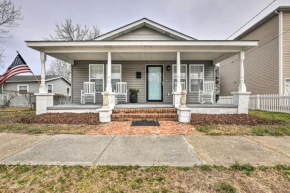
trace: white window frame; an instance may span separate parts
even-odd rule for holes
[[[122,82],[122,65],[120,64],[112,64],[112,68],[114,66],[119,66],[120,68],[120,82]],[[113,79],[111,76],[111,82],[112,84],[112,79]],[[114,90],[113,92],[115,92]],[[113,85],[112,86],[113,88]]]
[[[17,89],[19,97],[20,96],[21,96],[23,95],[19,93],[20,87],[21,86],[26,86],[27,88],[27,94],[29,91],[29,85],[27,84],[19,84],[21,85],[17,85]]]
[[[51,85],[52,89],[52,93],[51,91],[52,94],[54,89],[53,88],[53,84],[48,84],[47,85],[47,93],[49,93],[48,90],[48,86]]]
[[[102,66],[103,70],[103,79],[102,77],[103,83],[103,90],[101,92],[97,92],[97,91],[94,93],[100,93],[104,92],[105,77],[105,75],[104,64],[89,64],[89,80],[91,83],[91,79],[99,79],[97,78],[92,78],[90,77],[91,73],[90,74],[91,68],[91,66]]]
[[[172,64],[172,92],[175,92],[174,87],[174,79],[175,81],[174,76],[174,67],[178,65],[176,64]],[[185,89],[187,92],[188,84],[188,72],[187,67],[188,69],[187,65],[188,66],[187,64],[181,64],[180,67],[185,66],[186,68],[186,76],[185,80],[186,78],[186,84]],[[180,78],[180,80],[183,79],[185,78]]]
[[[66,88],[66,95],[67,93],[67,89],[69,89],[69,95],[66,96],[71,96],[71,89],[68,85]]]
[[[190,64],[189,67],[189,74],[188,72],[189,76],[188,74],[189,78],[189,84],[190,82],[189,91],[191,93],[197,93],[200,91],[191,91],[191,80],[194,79],[194,80],[197,78],[191,78],[191,74],[190,76],[191,72],[191,68],[194,66],[202,66],[203,70],[203,76],[202,81],[203,79],[203,86],[202,84],[203,87],[201,88],[204,88],[204,74],[205,76],[204,68],[204,64]]]

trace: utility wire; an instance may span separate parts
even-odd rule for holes
[[[272,2],[263,9],[251,19],[242,26],[236,31],[225,40],[227,40],[239,31],[249,23],[253,20],[265,10],[275,2],[277,0],[273,0]]]

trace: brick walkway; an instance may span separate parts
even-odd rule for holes
[[[98,129],[89,131],[85,134],[92,135],[178,135],[193,134],[197,134],[198,132],[192,125],[188,124],[184,124],[173,121],[160,121],[160,126],[136,126],[132,127],[130,126],[132,122],[131,121],[127,121],[125,122],[112,122],[107,124],[101,125]]]

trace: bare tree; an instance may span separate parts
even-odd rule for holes
[[[60,75],[64,77],[65,78],[70,81],[71,79],[71,66],[65,62],[60,60],[54,59],[56,60],[51,61],[50,66],[46,73],[48,75]]]
[[[46,40],[63,41],[69,41],[88,40],[92,40],[96,38],[100,35],[100,28],[96,25],[92,27],[92,29],[86,25],[82,26],[81,24],[73,24],[71,19],[66,19],[64,23],[59,24],[57,23],[55,24],[56,28],[55,31],[56,35],[55,36],[51,35],[50,36],[49,38],[45,38]]]
[[[0,1],[0,43],[6,42],[5,41],[5,39],[12,38],[12,35],[10,35],[10,29],[13,28],[20,26],[18,22],[23,19],[23,17],[21,13],[21,7],[16,8],[12,2],[11,1],[3,0],[5,1]],[[1,46],[0,49],[0,66],[4,67],[3,66],[3,62],[2,64],[4,54],[4,50]]]
[[[69,41],[88,40],[92,40],[96,38],[100,35],[100,28],[96,25],[91,28],[85,25],[83,26],[80,24],[73,24],[72,20],[70,19],[66,19],[64,23],[59,24],[55,24],[56,29],[55,30],[56,35],[55,36],[51,35],[50,36],[49,38],[44,38],[45,40],[60,41]],[[60,60],[54,59],[50,64],[49,70],[47,70],[47,74],[52,75],[61,75],[65,77],[66,79],[71,80],[71,66],[67,63]]]

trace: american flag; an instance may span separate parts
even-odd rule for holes
[[[26,73],[28,72],[32,73],[32,72],[26,63],[23,59],[20,54],[18,54],[13,62],[8,68],[4,74],[0,77],[0,85],[2,85],[11,77],[18,74],[22,73]]]

